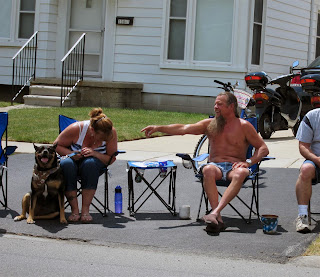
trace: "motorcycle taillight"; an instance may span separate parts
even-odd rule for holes
[[[301,86],[301,84],[300,75],[298,75],[294,77],[291,81],[291,85],[296,86]]]
[[[261,101],[265,100],[269,100],[269,97],[264,93],[256,93],[253,95],[253,99],[254,98],[258,104],[259,99],[260,101],[263,100]]]
[[[301,84],[309,84],[307,83],[312,84],[313,84],[317,81],[315,79],[307,78],[309,79],[305,78],[307,79],[302,79],[301,82]]]
[[[311,99],[311,105],[315,108],[319,108],[320,106],[320,96],[312,96]]]

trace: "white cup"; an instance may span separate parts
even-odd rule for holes
[[[179,207],[179,218],[182,219],[190,219],[190,205],[183,205]]]

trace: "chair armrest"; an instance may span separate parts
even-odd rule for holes
[[[201,154],[201,155],[194,158],[193,157],[193,161],[194,161],[198,162],[203,161],[209,157],[209,154],[207,153],[203,153],[205,154]]]
[[[8,156],[14,153],[17,148],[17,146],[8,146],[4,148],[4,155]]]
[[[113,155],[113,156],[117,156],[118,154],[122,154],[127,152],[123,150],[117,150]]]
[[[192,159],[189,154],[183,153],[178,153],[175,155],[183,159],[184,160],[191,161]]]
[[[107,168],[110,164],[113,158],[114,157],[118,155],[118,154],[122,154],[127,152],[122,150],[118,150],[116,151],[111,155],[109,160],[106,164],[106,166]]]
[[[277,159],[274,157],[268,156],[264,156],[266,157],[263,157],[261,161],[265,161]]]

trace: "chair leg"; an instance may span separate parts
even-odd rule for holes
[[[199,207],[197,216],[196,221],[200,221],[200,214],[202,203],[204,196],[204,192],[203,190],[201,195]]]
[[[311,225],[311,200],[309,200],[308,209],[308,224]]]

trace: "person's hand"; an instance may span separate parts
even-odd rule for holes
[[[81,155],[84,157],[94,156],[95,152],[92,148],[86,147],[85,147],[81,149]]]
[[[148,137],[150,137],[155,131],[156,133],[156,127],[158,126],[154,125],[149,125],[151,126],[148,126],[142,129],[141,132],[145,132],[145,136]]]
[[[234,164],[233,162],[232,169],[239,168],[248,168],[249,167],[247,162],[235,162]]]

